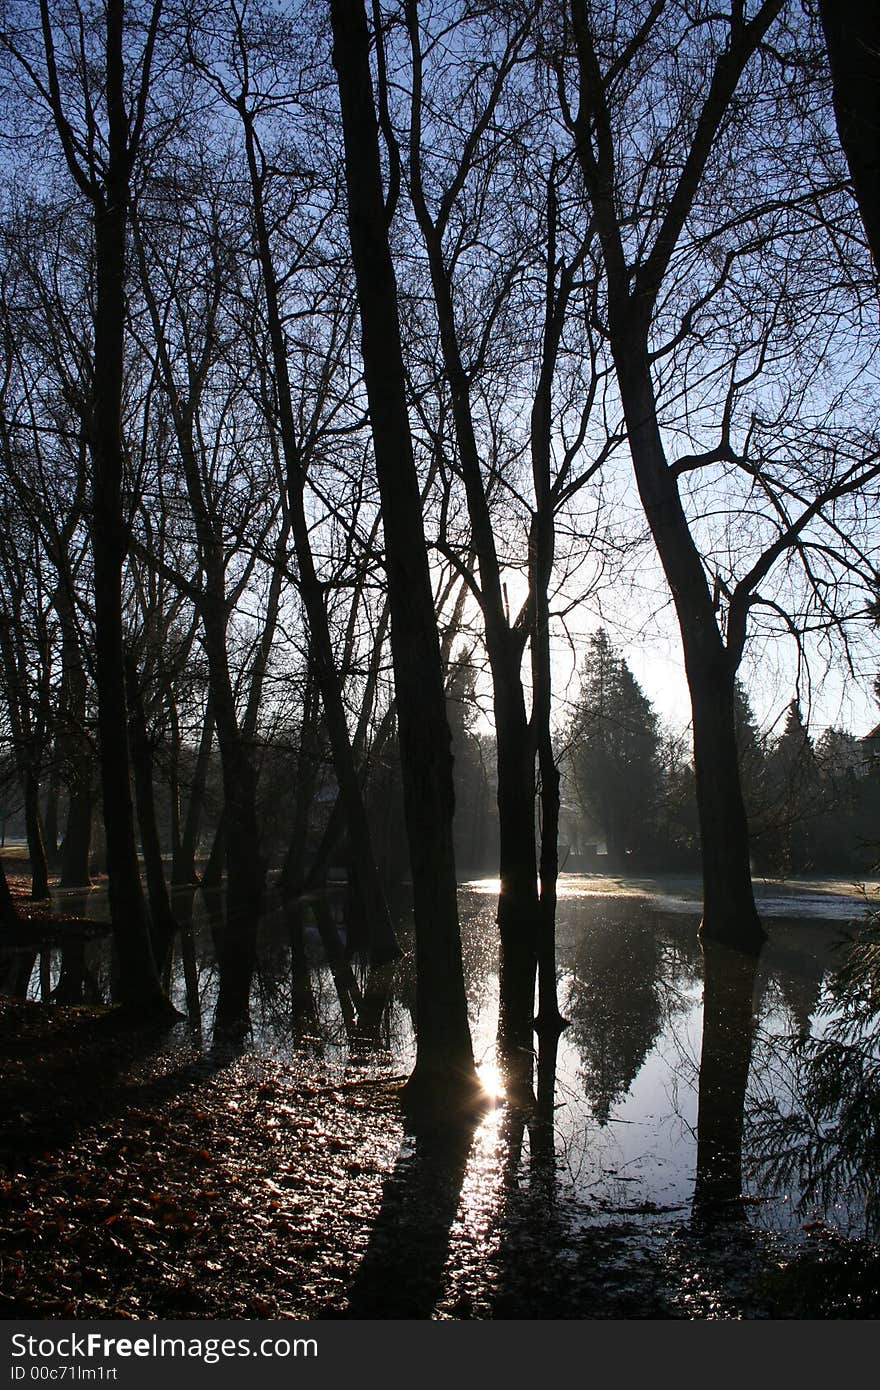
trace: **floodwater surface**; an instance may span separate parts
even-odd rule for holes
[[[876,1021],[869,1008],[849,1027],[845,963],[871,900],[842,885],[766,886],[757,896],[770,939],[757,960],[698,943],[699,906],[691,883],[608,880],[568,874],[561,879],[557,925],[559,1002],[568,1026],[557,1040],[536,1044],[533,1103],[524,1110],[507,1105],[495,1056],[498,996],[494,882],[464,884],[460,897],[466,983],[475,1053],[482,1078],[497,1101],[471,1133],[434,1139],[385,1124],[374,1143],[379,1202],[337,1312],[351,1316],[767,1316],[755,1290],[755,1240],[763,1270],[819,1233],[874,1239],[877,1153],[870,1107],[852,1105],[846,1085],[877,1084]],[[343,949],[346,933],[341,900],[316,899],[291,918],[277,905],[262,922],[260,964],[252,999],[250,1055],[319,1074],[330,1088],[405,1077],[414,1060],[414,970],[405,927],[401,962],[377,971]],[[171,981],[174,1000],[192,1019],[169,1045],[208,1052],[216,979],[210,923],[198,898]],[[108,988],[109,968],[101,942],[86,946],[86,997],[101,997]],[[35,999],[58,984],[62,963],[56,951],[27,987]],[[694,1257],[694,1225],[727,1233],[722,1242]],[[386,1291],[410,1280],[417,1264],[419,1296],[402,1308]],[[552,1303],[567,1278],[581,1290],[582,1310]],[[90,895],[89,915],[102,916],[100,895]],[[554,1272],[534,1273],[538,1250]],[[742,1253],[743,1232],[752,1242],[747,1260]]]

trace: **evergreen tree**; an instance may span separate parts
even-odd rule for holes
[[[767,756],[766,770],[768,826],[764,837],[769,859],[769,868],[785,876],[806,871],[814,866],[816,855],[816,833],[815,818],[821,803],[820,778],[814,749],[797,700],[792,700],[788,708],[784,729]]]
[[[659,789],[659,737],[657,716],[624,660],[613,647],[604,629],[600,629],[591,639],[581,673],[581,684],[569,730],[570,772],[577,801],[585,819],[604,836],[610,867],[619,868],[645,852],[650,842]]]

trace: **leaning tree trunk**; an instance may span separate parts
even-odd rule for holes
[[[363,360],[383,518],[406,825],[413,881],[417,976],[417,1059],[406,1090],[410,1099],[446,1107],[471,1102],[479,1090],[468,1023],[459,927],[452,829],[454,798],[449,730],[421,504],[409,426],[395,277],[388,239],[369,56],[369,38],[361,0],[330,0],[336,70],[342,111],[349,228],[360,310]]]
[[[682,638],[685,666],[692,704],[694,759],[703,869],[703,914],[700,936],[748,951],[758,950],[766,937],[755,906],[751,875],[748,828],[738,760],[733,695],[735,670],[719,630],[703,567],[688,526],[674,477],[666,461],[657,419],[646,346],[643,336],[620,334],[612,344],[638,490],[674,602]]]

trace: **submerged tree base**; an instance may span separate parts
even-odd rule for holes
[[[422,1062],[417,1062],[415,1069],[400,1091],[401,1104],[407,1120],[419,1127],[452,1126],[474,1123],[496,1103],[472,1067],[463,1066],[459,1071],[440,1065],[435,1066]]]
[[[755,911],[752,909],[741,914],[726,912],[704,912],[698,932],[698,939],[702,942],[711,942],[750,955],[759,955],[769,937]]]

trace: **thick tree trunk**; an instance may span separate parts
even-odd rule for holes
[[[95,392],[92,415],[93,507],[92,537],[95,607],[95,675],[97,691],[101,781],[106,839],[109,900],[119,967],[120,1002],[137,1013],[147,1013],[167,1007],[153,955],[138,862],[129,776],[128,718],[125,694],[122,603],[122,568],[127,546],[121,495],[123,468],[121,426],[125,308],[125,244],[128,191],[124,178],[108,179],[107,208],[95,210],[95,229],[97,279],[94,346]]]
[[[700,825],[703,881],[703,915],[700,936],[746,951],[758,951],[766,938],[755,907],[751,874],[748,823],[742,794],[735,728],[733,678],[724,652],[719,660],[711,664],[701,654],[698,660],[686,661],[693,713],[695,778]]]
[[[451,745],[421,505],[408,419],[396,289],[383,201],[378,135],[369,61],[369,38],[361,0],[329,0],[343,125],[349,226],[360,308],[363,359],[383,517],[405,813],[413,882],[417,973],[417,1060],[406,1090],[413,1103],[424,1099],[443,1109],[474,1101],[480,1089],[474,1065],[463,976],[452,831],[454,803]]]
[[[754,988],[758,956],[732,951],[711,941],[703,944],[704,968],[703,1020],[697,1128],[697,1165],[694,1198],[694,1214],[702,1219],[746,1219],[742,1203],[742,1147],[745,1100],[754,1030]]]
[[[8,928],[17,926],[19,922],[18,916],[9,886],[2,860],[0,858],[0,928]]]
[[[69,804],[63,845],[59,887],[64,888],[90,887],[89,867],[91,848],[93,807],[90,768],[84,777],[75,774],[69,785]]]
[[[876,270],[880,274],[880,2],[876,0],[819,0],[819,9],[831,67],[835,111],[838,133],[845,154]]]
[[[737,754],[733,693],[735,669],[720,634],[706,577],[683,510],[676,483],[665,459],[657,418],[644,335],[617,332],[613,348],[636,480],[645,512],[673,598],[681,634],[693,715],[694,758],[703,868],[704,897],[701,936],[744,950],[757,951],[765,937],[755,906],[750,867],[748,828]]]

